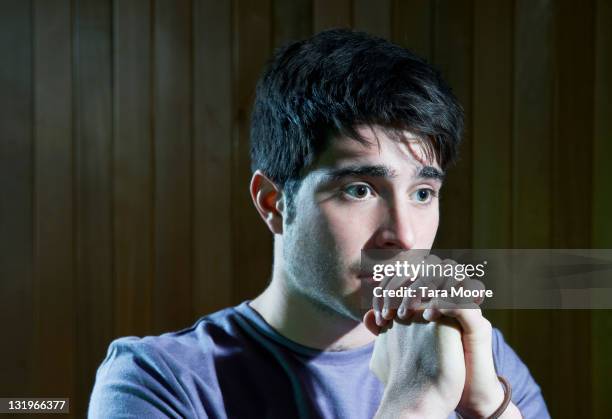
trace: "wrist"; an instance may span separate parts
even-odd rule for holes
[[[505,400],[505,392],[504,387],[499,380],[495,380],[495,382],[488,386],[489,391],[476,395],[472,395],[471,399],[469,403],[460,403],[457,410],[460,415],[464,418],[489,418],[496,412]]]
[[[448,404],[448,401],[438,396],[434,393],[426,393],[418,397],[411,396],[405,392],[394,391],[400,389],[397,387],[391,387],[393,391],[385,391],[378,411],[376,415],[377,419],[397,418],[406,419],[434,419],[438,418],[443,419],[448,417],[450,413],[454,411],[456,403],[452,406]]]

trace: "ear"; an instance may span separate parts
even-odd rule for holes
[[[283,223],[284,201],[282,191],[278,188],[276,184],[267,177],[258,169],[252,176],[250,187],[250,193],[254,204],[258,212],[270,230],[274,234],[282,234],[283,230]]]

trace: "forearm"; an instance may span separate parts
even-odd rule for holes
[[[500,417],[500,419],[522,419],[523,417],[516,405],[515,405],[511,402],[508,406],[504,412]]]
[[[384,393],[378,410],[375,416],[376,419],[394,419],[398,418],[405,419],[412,419],[447,418],[454,408],[446,404],[448,403],[432,393],[425,393],[418,397],[411,396],[405,392],[400,392],[398,386],[387,386],[385,393]]]

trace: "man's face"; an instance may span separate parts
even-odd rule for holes
[[[438,196],[442,180],[442,171],[436,162],[427,161],[422,146],[409,132],[404,133],[407,141],[389,138],[382,130],[363,127],[358,130],[369,144],[363,144],[348,138],[334,139],[305,178],[294,199],[295,218],[288,224],[284,221],[282,238],[283,248],[283,264],[289,287],[305,296],[324,310],[359,320],[365,311],[360,306],[360,291],[361,281],[359,277],[361,251],[371,249],[430,249],[433,243],[439,223],[439,207]]]

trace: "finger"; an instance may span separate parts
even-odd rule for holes
[[[384,326],[384,320],[382,312],[385,306],[385,301],[383,296],[374,295],[372,302],[372,308],[374,309],[376,322],[381,326]],[[381,281],[379,285],[383,290],[388,288],[389,285],[394,278],[394,276],[385,276]]]
[[[488,330],[483,327],[491,324],[481,315],[483,314],[477,305],[473,304],[473,308],[436,308],[442,315],[454,318],[459,322],[465,334],[474,335],[479,335]]]
[[[374,315],[380,325],[379,316],[383,320],[391,320],[397,315],[397,311],[403,299],[399,297],[388,297],[388,293],[380,296],[374,296],[372,302],[372,306],[376,312],[380,312],[380,316]],[[413,282],[415,278],[411,278],[409,273],[399,273],[404,271],[397,271],[396,275],[384,276],[378,286],[384,290],[397,290],[409,283]],[[399,252],[385,263],[392,266],[394,261],[414,264],[419,263],[424,260],[428,251],[422,250],[421,251]]]
[[[375,335],[377,335],[380,333],[381,327],[377,325],[375,317],[374,310],[373,311],[372,309],[367,311],[363,318],[363,322],[366,327],[369,331]]]
[[[382,317],[386,320],[392,320],[396,316],[397,310],[401,304],[403,299],[402,297],[391,297],[387,294],[382,297],[383,299]],[[397,291],[404,287],[411,282],[411,278],[397,276],[390,280],[385,288],[386,291],[393,290]]]
[[[425,308],[422,314],[423,319],[427,321],[433,321],[438,319],[443,316],[441,309],[449,310],[454,309],[457,307],[455,304],[445,299],[436,297],[427,303]]]
[[[472,297],[468,297],[468,301],[478,305],[482,304],[484,300],[484,295],[483,291],[487,290],[483,282],[479,280],[471,278],[465,281],[464,288],[468,291],[470,291],[473,296]]]
[[[401,303],[397,310],[397,314],[400,319],[407,320],[414,314],[416,309],[421,305],[421,296],[419,286],[423,286],[424,282],[422,278],[421,278],[411,284],[409,288],[415,291],[413,294],[409,294],[403,298]]]

